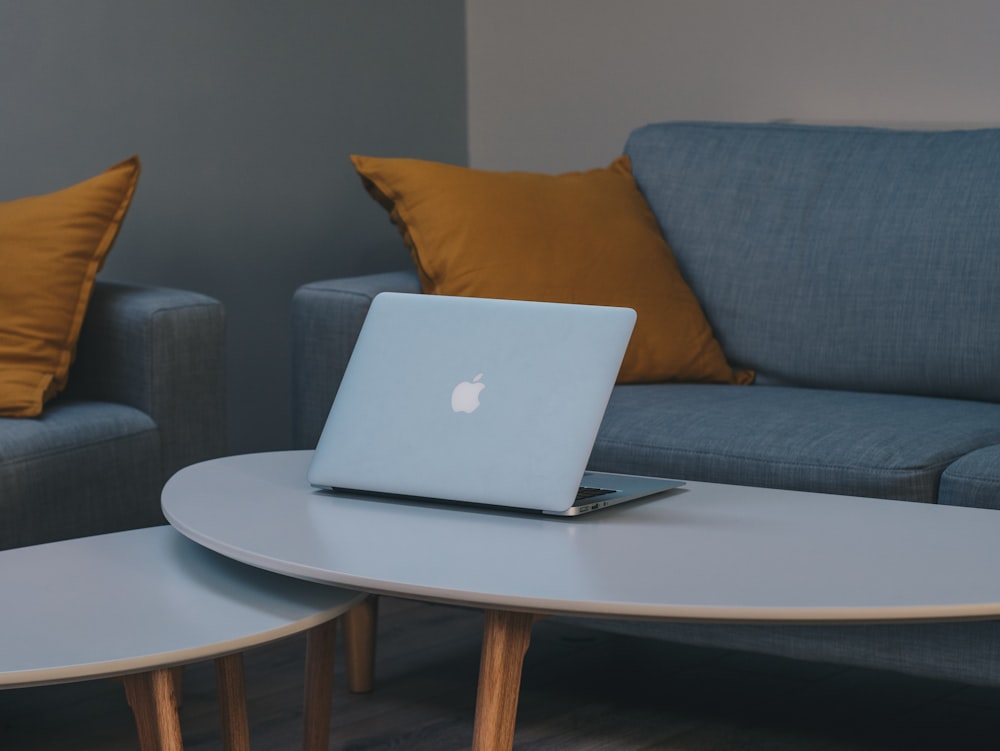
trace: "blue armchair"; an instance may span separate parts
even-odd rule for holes
[[[99,281],[92,296],[66,391],[47,405],[41,416],[34,419],[0,419],[0,549],[163,523],[159,495],[163,484],[179,467],[226,453],[225,314],[221,302],[194,292]]]

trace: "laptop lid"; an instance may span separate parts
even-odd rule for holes
[[[309,483],[321,487],[562,512],[572,506],[635,323],[635,311],[624,308],[384,292],[374,299],[326,422],[308,474]]]

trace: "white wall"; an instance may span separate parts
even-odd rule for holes
[[[677,119],[764,120],[790,118],[809,121],[946,126],[1000,124],[1000,4],[994,0],[540,0],[467,0],[470,165],[488,169],[528,169],[557,172],[603,165],[619,154],[630,129],[648,122]]]

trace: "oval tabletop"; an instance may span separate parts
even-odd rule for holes
[[[0,687],[10,688],[113,676],[182,664],[234,653],[306,630],[333,619],[364,598],[362,594],[288,578],[241,564],[203,548],[167,525],[0,551],[0,598],[4,604],[0,624]]]
[[[1000,616],[1000,512],[905,502],[693,482],[662,496],[574,518],[545,517],[515,512],[337,493],[311,488],[305,478],[312,451],[244,455],[210,461],[181,470],[167,483],[162,496],[163,512],[177,529],[200,544],[245,563],[295,577],[377,593],[496,609],[595,616],[681,620],[808,623],[988,618]]]

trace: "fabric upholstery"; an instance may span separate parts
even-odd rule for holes
[[[135,407],[150,415],[159,427],[162,457],[161,480],[166,481],[177,469],[203,459],[224,454],[227,439],[226,360],[226,309],[216,299],[191,291],[105,281],[98,284],[80,338],[80,351],[66,395],[71,398],[118,402]]]
[[[663,123],[634,130],[626,146],[635,177],[674,252],[679,267],[696,294],[730,360],[791,385],[1000,401],[1000,352],[994,332],[1000,330],[1000,251],[1000,205],[997,176],[1000,172],[1000,129],[931,132],[809,126],[705,123]]]
[[[0,549],[107,532],[110,524],[118,529],[164,523],[156,499],[162,486],[158,428],[151,418],[137,409],[123,405],[98,402],[76,402],[60,398],[52,402],[39,418],[27,420],[0,417]]]
[[[570,619],[578,624],[624,634],[661,639],[694,645],[747,651],[783,657],[893,671],[929,678],[1000,687],[1000,621],[881,624],[789,626],[771,625],[690,624],[635,621]]]
[[[41,413],[43,404],[64,388],[95,279],[127,213],[140,172],[139,158],[133,157],[90,179],[53,193],[0,203],[0,344],[0,415],[8,417],[34,417]]]
[[[995,509],[1000,510],[1000,445],[993,445],[970,453],[957,460],[946,469],[941,480],[939,503],[945,504]]]
[[[590,462],[593,469],[726,483],[930,502],[937,500],[939,480],[946,467],[968,452],[1000,442],[1000,405],[909,396],[767,386],[747,388],[685,384],[618,385],[613,392]]]
[[[636,309],[637,321],[618,377],[621,382],[682,381],[722,383],[751,383],[754,374],[730,368],[692,291],[684,281],[648,207],[631,176],[628,157],[621,157],[608,168],[554,175],[520,172],[492,172],[412,159],[381,159],[354,155],[353,162],[370,194],[388,210],[411,252],[425,293],[620,306]]]

